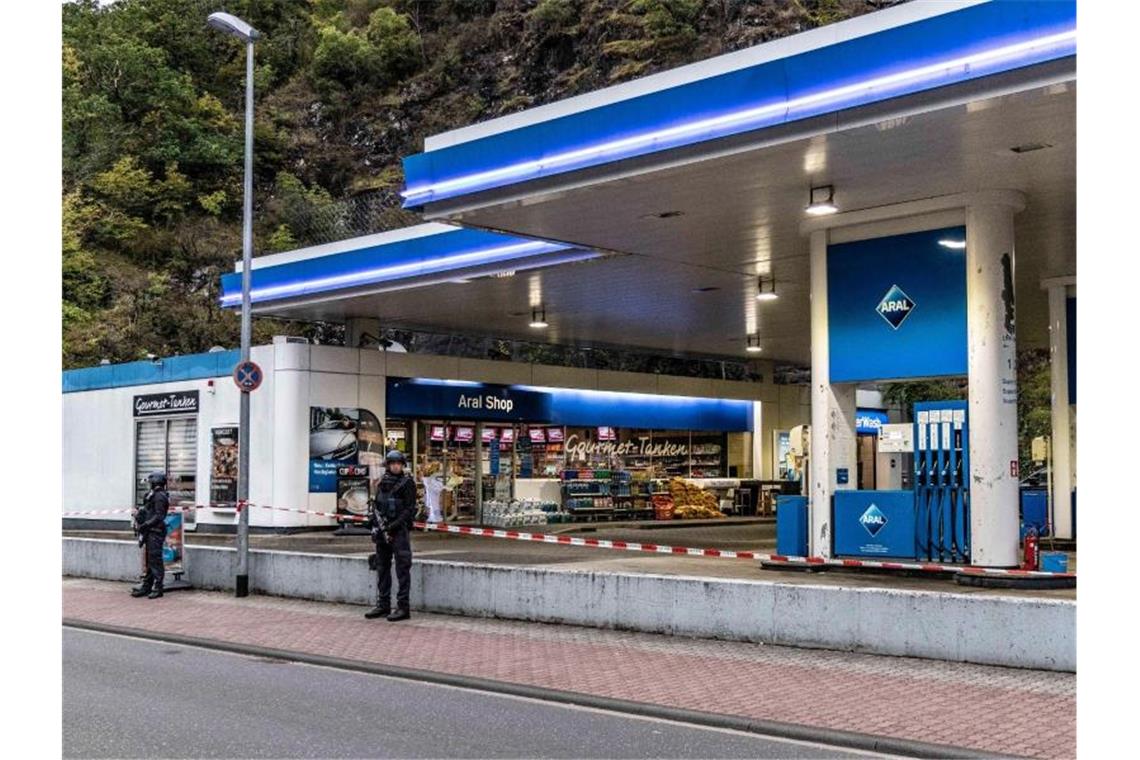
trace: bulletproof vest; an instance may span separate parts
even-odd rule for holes
[[[386,519],[392,520],[398,515],[400,507],[400,501],[397,494],[402,488],[408,476],[403,476],[394,484],[390,490],[386,492],[382,490],[379,492],[376,500],[378,509]]]

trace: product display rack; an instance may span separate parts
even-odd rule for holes
[[[576,519],[595,519],[603,517],[612,517],[614,509],[614,500],[610,472],[605,470],[567,470],[563,471],[561,490],[562,494],[563,509]]]

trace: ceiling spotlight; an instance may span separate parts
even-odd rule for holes
[[[546,315],[545,308],[536,308],[532,310],[532,318],[529,324],[529,327],[537,329],[545,328],[549,326],[549,324],[546,320]]]
[[[834,189],[832,185],[812,187],[809,194],[809,203],[805,210],[808,215],[818,216],[832,214],[837,212],[838,208],[834,202]]]
[[[938,241],[939,245],[952,250],[964,250],[966,247],[966,240],[948,239],[942,239]]]
[[[778,299],[778,295],[775,289],[775,283],[774,278],[767,279],[760,277],[758,281],[758,291],[756,295],[756,299],[762,301],[770,301]]]
[[[762,351],[760,344],[758,335],[748,335],[745,350],[750,353],[758,353]]]

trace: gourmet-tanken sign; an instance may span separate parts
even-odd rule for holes
[[[199,394],[196,390],[167,393],[139,395],[134,397],[133,412],[135,417],[142,417],[179,414],[188,414],[197,413],[199,408]]]
[[[689,452],[689,445],[665,440],[652,440],[650,436],[644,436],[619,442],[611,440],[603,441],[588,441],[575,434],[566,439],[566,456],[569,461],[587,461],[595,457],[618,456],[637,456],[660,457],[687,456]]]

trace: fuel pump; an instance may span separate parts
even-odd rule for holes
[[[961,562],[968,562],[970,557],[969,485],[968,446],[965,408],[953,409],[953,447],[954,465],[952,469],[951,490],[954,502],[954,547],[956,554],[954,561]]]
[[[916,520],[915,545],[915,554],[917,558],[931,559],[932,545],[931,503],[933,496],[933,484],[929,478],[932,471],[931,456],[931,448],[929,438],[930,414],[928,410],[919,410],[916,404],[915,424],[914,483]]]
[[[968,563],[970,558],[969,515],[969,435],[967,405],[964,401],[915,403],[912,430],[913,452],[913,490],[838,490],[832,495],[833,555],[839,557],[897,557],[932,562]],[[898,451],[910,451],[912,447],[899,445]]]
[[[968,431],[965,401],[920,402],[915,405],[915,500],[916,522],[915,541],[917,558],[929,561],[969,562]]]

